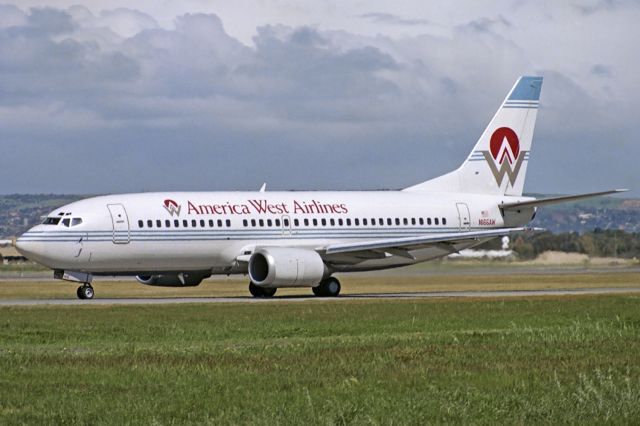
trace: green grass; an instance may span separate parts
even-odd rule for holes
[[[0,308],[0,424],[414,424],[459,422],[470,423],[635,423],[640,417],[640,298],[633,296],[482,300],[352,301],[232,305],[226,304],[150,306],[9,307]]]

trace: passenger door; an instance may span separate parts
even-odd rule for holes
[[[128,217],[125,209],[122,204],[107,204],[111,216],[113,228],[113,244],[128,244],[130,241],[130,233]]]
[[[470,217],[470,213],[468,205],[465,203],[456,203],[456,205],[459,217],[459,231],[469,231],[471,222]]]

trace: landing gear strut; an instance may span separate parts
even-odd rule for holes
[[[276,293],[277,289],[278,288],[266,288],[255,285],[252,281],[249,284],[249,290],[252,295],[253,296],[257,298],[261,297],[263,298],[267,298],[271,297]]]
[[[340,283],[338,279],[334,277],[329,277],[324,280],[317,286],[312,288],[313,293],[317,296],[322,297],[336,297],[340,294],[341,287]]]
[[[94,296],[94,290],[92,286],[88,283],[85,283],[85,284],[77,288],[77,297],[82,300],[87,299],[92,299]]]

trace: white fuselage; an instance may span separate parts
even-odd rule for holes
[[[524,197],[446,193],[417,193],[398,191],[377,191],[373,192],[202,192],[129,194],[94,197],[69,204],[53,211],[45,222],[32,228],[18,239],[17,248],[31,259],[55,270],[70,270],[109,275],[196,271],[209,271],[214,274],[246,273],[246,256],[258,247],[279,246],[317,250],[334,243],[427,235],[432,234],[522,226],[531,219],[533,208],[504,216],[499,207],[500,203],[528,200]],[[435,246],[411,252],[414,258],[390,255],[356,262],[331,262],[333,271],[373,270],[411,264],[447,255],[451,250]],[[456,251],[484,241],[455,245]]]

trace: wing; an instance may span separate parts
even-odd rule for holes
[[[517,227],[519,228],[507,228],[478,231],[473,231],[424,235],[422,236],[361,241],[357,242],[334,244],[325,247],[324,253],[327,255],[342,254],[360,254],[365,255],[370,252],[374,256],[385,252],[391,254],[414,259],[409,251],[432,247],[448,248],[452,253],[457,251],[454,244],[473,242],[508,235],[519,232],[529,231],[533,228]]]

